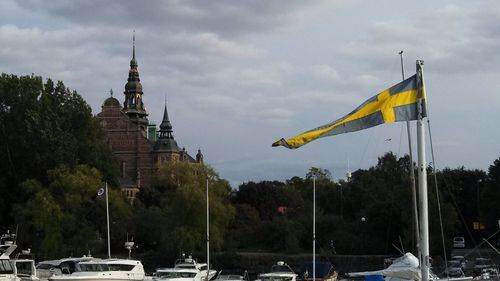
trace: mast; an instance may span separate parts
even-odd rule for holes
[[[209,240],[210,242],[209,235],[209,195],[208,190],[209,192],[208,185],[208,177],[206,180],[206,228],[207,252],[207,272],[206,281],[210,280],[209,279],[210,268],[210,264],[209,245],[210,247]]]
[[[419,259],[421,262],[421,255],[420,251],[419,242],[420,238],[419,233],[418,210],[416,188],[413,157],[412,152],[412,147],[410,125],[410,121],[406,121],[407,132],[408,138],[409,151],[410,163],[410,170],[411,186],[413,205],[413,209],[412,214],[413,212],[414,221],[413,226],[415,231],[414,233],[416,238],[417,244],[416,246]],[[402,80],[405,80],[404,68],[403,55],[403,49],[399,53],[401,61],[401,66]],[[413,238],[412,241],[413,243]]]
[[[316,174],[314,174],[313,177],[313,281],[315,281],[316,273],[316,262],[315,264],[316,248],[315,242],[316,238],[316,216],[315,212],[316,208]]]
[[[110,247],[110,231],[109,214],[109,209],[108,192],[108,185],[106,181],[105,183],[105,187],[106,203],[106,207],[107,225],[107,238],[108,254],[108,258],[111,258]]]
[[[421,60],[416,61],[417,82],[418,96],[417,109],[418,113],[417,128],[418,165],[418,185],[419,191],[420,223],[420,237],[421,241],[420,246],[422,258],[421,270],[422,276],[422,281],[429,281],[430,256],[429,255],[429,239],[428,216],[428,202],[427,179],[426,165],[425,148],[425,132],[423,119],[425,118],[425,93],[423,73],[423,66],[424,62]]]

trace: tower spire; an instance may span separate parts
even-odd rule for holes
[[[123,108],[124,113],[140,124],[147,125],[148,121],[146,117],[148,115],[145,108],[143,103],[142,98],[143,93],[142,88],[140,81],[138,69],[138,64],[135,55],[135,32],[134,30],[133,39],[133,51],[132,58],[130,62],[130,66],[128,78],[127,82],[125,86],[125,100]]]
[[[160,135],[160,139],[173,139],[173,128],[168,116],[167,106],[166,101],[166,96],[165,99],[165,105],[163,117],[162,122],[160,125],[160,131],[159,129]]]
[[[133,50],[132,59],[130,63],[130,67],[133,68],[137,68],[138,64],[135,56],[135,31],[134,29],[133,38]]]

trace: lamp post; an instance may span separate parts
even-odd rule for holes
[[[366,229],[365,225],[366,221],[366,217],[362,216],[360,219],[361,229],[361,235],[362,241],[361,246],[362,244],[362,250],[365,251],[365,233]]]
[[[107,229],[107,242],[108,254],[108,258],[111,258],[110,247],[110,232],[109,213],[109,204],[108,189],[108,185],[106,181],[105,183],[105,187],[99,189],[97,195],[100,196],[105,195],[106,203],[106,209]]]

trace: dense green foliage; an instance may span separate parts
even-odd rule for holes
[[[210,248],[215,251],[221,251],[224,243],[224,238],[228,226],[234,215],[234,209],[230,203],[230,195],[231,189],[228,182],[220,178],[210,167],[190,164],[185,162],[172,162],[160,167],[156,181],[151,187],[145,188],[140,192],[135,204],[137,215],[133,227],[136,240],[141,246],[153,251],[152,255],[158,260],[173,260],[179,257],[180,252],[190,253],[203,256],[206,248],[206,186],[209,185],[210,241]]]
[[[102,129],[93,117],[89,106],[77,93],[66,88],[62,82],[55,84],[49,79],[44,84],[40,77],[2,74],[0,78],[0,153],[4,156],[0,162],[0,227],[13,229],[18,227],[19,243],[24,247],[31,247],[39,258],[44,259],[91,253],[104,256],[106,252],[106,211],[104,199],[98,198],[96,193],[104,181],[110,182],[111,243],[113,255],[126,255],[123,243],[127,234],[140,246],[133,251],[151,265],[166,266],[183,251],[203,257],[206,245],[206,199],[205,190],[208,178],[210,205],[210,243],[212,251],[271,251],[289,253],[310,251],[312,238],[313,182],[316,188],[316,240],[320,253],[365,254],[375,253],[380,254],[396,253],[396,247],[414,250],[415,240],[410,173],[410,159],[406,156],[399,158],[390,153],[381,156],[375,166],[353,172],[349,181],[332,179],[330,171],[316,167],[304,172],[304,177],[296,176],[284,181],[245,182],[235,190],[209,166],[180,163],[170,163],[161,167],[153,184],[142,189],[133,205],[126,200],[113,184],[117,169],[111,152],[105,141]],[[460,168],[437,171],[428,168],[431,251],[440,255],[442,247],[437,195],[438,189],[444,234],[447,242],[456,235],[465,236],[468,245],[498,231],[500,189],[500,157],[485,171]],[[474,222],[480,222],[485,229],[473,229]]]
[[[19,239],[45,256],[52,257],[70,254],[75,250],[92,249],[98,236],[96,226],[102,213],[98,213],[94,200],[97,189],[101,186],[102,173],[108,181],[113,182],[115,172],[117,171],[112,153],[104,139],[104,132],[92,115],[90,107],[77,93],[66,88],[62,81],[54,84],[49,78],[44,84],[41,77],[33,76],[21,76],[2,74],[0,78],[0,151],[3,156],[0,162],[0,219],[3,227],[19,226]],[[116,196],[118,201],[123,201],[120,196]]]

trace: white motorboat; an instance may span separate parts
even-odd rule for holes
[[[79,270],[78,263],[86,261],[101,260],[90,256],[84,256],[82,257],[75,257],[65,258],[57,260],[51,260],[43,261],[39,262],[36,266],[36,275],[39,279],[44,280],[48,280],[51,276],[55,275],[70,274],[74,272]]]
[[[199,263],[194,259],[190,256],[187,258],[183,258],[176,260],[174,268],[159,268],[156,270],[155,277],[156,280],[183,281],[201,281],[210,280],[217,274],[217,270],[209,270],[207,263]]]
[[[30,249],[22,250],[22,251],[16,255],[15,260],[16,275],[23,281],[38,281],[40,280],[37,276],[36,272],[35,261]]]
[[[289,265],[282,261],[278,261],[276,265],[272,266],[271,271],[272,272],[259,274],[258,279],[256,280],[263,281],[296,281],[297,277],[297,274],[291,269]]]
[[[248,271],[247,270],[241,271],[243,270],[221,270],[218,274],[214,281],[249,281]]]
[[[205,279],[201,276],[200,270],[192,269],[167,268],[160,268],[156,270],[156,271],[154,279],[156,280],[167,281],[165,280],[172,281],[195,281],[193,280],[201,281]]]
[[[17,247],[15,243],[15,234],[8,233],[1,236],[0,241],[0,281],[20,281],[20,279],[17,275],[16,269],[14,261],[10,259],[10,254],[12,254]]]
[[[217,271],[212,269],[209,269],[207,263],[199,263],[194,259],[190,256],[188,258],[184,258],[178,259],[175,263],[175,267],[173,268],[180,269],[195,269],[199,271],[200,272],[200,276],[205,276],[205,279],[208,275],[208,280],[212,279],[217,273]]]
[[[82,261],[77,264],[78,269],[71,273],[63,271],[61,275],[54,275],[48,278],[49,281],[143,281],[145,277],[145,274],[143,266],[141,262],[137,260],[117,259],[104,259],[98,260]]]

